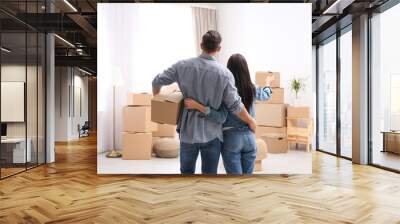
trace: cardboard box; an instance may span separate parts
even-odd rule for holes
[[[268,154],[269,153],[275,154],[280,153],[287,153],[288,151],[288,143],[287,139],[285,135],[277,134],[266,134],[260,137],[266,142]]]
[[[170,94],[174,92],[180,92],[180,90],[178,85],[175,81],[175,83],[173,83],[167,86],[162,87],[161,92],[161,94],[166,94],[166,95]]]
[[[151,122],[151,108],[147,106],[128,107],[128,106],[123,108],[123,131],[128,132],[150,132],[157,130],[157,127],[155,123]]]
[[[281,127],[285,127],[286,125],[286,107],[288,107],[284,104],[255,104],[255,111],[257,124],[261,126]]]
[[[268,134],[279,134],[286,135],[287,133],[287,128],[285,127],[273,127],[261,126],[257,126],[256,133],[255,131],[256,138],[259,138],[263,135]]]
[[[181,113],[183,96],[180,92],[173,92],[175,93],[167,94],[168,95],[162,94],[153,97],[151,104],[152,110],[151,115],[151,119],[152,121],[157,123],[164,124],[176,125],[178,120]]]
[[[256,160],[261,160],[266,158],[267,156],[267,146],[264,140],[260,139],[256,139],[256,145],[257,149]]]
[[[153,131],[153,137],[175,137],[176,135],[176,125],[162,124],[157,124],[157,131]]]
[[[152,145],[152,134],[150,133],[129,133],[126,132],[122,133],[122,143],[123,155],[123,159],[128,160],[147,160],[151,159]]]
[[[310,112],[310,108],[308,107],[297,107],[289,106],[287,109],[287,117],[292,118],[310,118],[311,116]]]
[[[256,160],[254,166],[254,171],[262,171],[262,160]]]
[[[271,83],[270,87],[275,87],[279,88],[280,86],[280,73],[278,72],[269,72],[259,71],[257,72],[256,73],[256,85],[262,87],[266,86],[265,79],[269,76],[275,76],[275,80]]]
[[[127,105],[130,106],[150,106],[151,104],[152,94],[146,93],[129,93],[127,99]]]
[[[256,103],[261,103],[278,104],[283,104],[284,102],[284,89],[282,88],[272,88],[272,93],[271,98],[265,101],[256,101]]]
[[[400,154],[400,135],[397,133],[386,133],[385,136],[385,150],[389,152]]]

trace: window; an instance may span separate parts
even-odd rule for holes
[[[318,48],[318,125],[317,136],[318,150],[337,155],[341,157],[348,158],[352,158],[352,27],[349,25],[321,43]]]
[[[340,155],[345,157],[352,158],[352,36],[351,27],[348,27],[351,29],[340,36],[340,123],[340,144],[341,142],[340,151]]]
[[[319,46],[318,51],[318,62],[319,66],[318,75],[318,135],[318,149],[324,151],[331,153],[336,153],[336,40],[334,39],[324,44]]]
[[[372,69],[371,74],[371,95],[370,102],[371,106],[370,117],[371,122],[370,127],[372,146],[370,153],[370,160],[372,164],[396,170],[400,170],[400,133],[391,131],[400,131],[400,64],[398,59],[400,58],[400,34],[398,31],[398,26],[400,19],[400,5],[396,5],[391,8],[379,14],[374,14],[371,20],[371,60]]]
[[[390,130],[400,130],[400,102],[399,98],[400,94],[400,74],[391,74],[390,77],[390,126]]]

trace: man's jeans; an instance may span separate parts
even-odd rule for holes
[[[236,128],[224,131],[224,141],[223,148],[221,152],[224,164],[225,169],[228,174],[252,174],[253,172],[256,155],[257,151],[256,146],[256,140],[253,132],[246,128]]]
[[[218,138],[206,143],[197,143],[191,144],[180,142],[180,154],[181,174],[195,174],[196,163],[199,152],[200,152],[202,164],[202,174],[217,174],[217,170],[219,161],[222,144]]]

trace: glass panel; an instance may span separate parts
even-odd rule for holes
[[[347,157],[352,158],[352,34],[351,30],[340,37],[340,67],[341,71],[340,88],[340,108],[341,130],[341,155]]]
[[[38,155],[37,153],[38,149],[37,134],[38,130],[37,120],[38,114],[38,100],[37,102],[38,94],[38,89],[37,85],[38,77],[38,69],[37,65],[38,61],[38,51],[37,47],[38,43],[38,37],[36,32],[28,32],[27,35],[27,84],[27,109],[27,140],[28,146],[27,148],[31,153],[28,154],[30,157],[27,164],[28,168],[33,167],[37,165],[37,161]]]
[[[28,159],[27,167],[29,168],[37,166],[38,161],[38,137],[37,139],[38,131],[38,66],[37,68],[38,60],[38,33],[34,30],[28,29],[27,32],[27,100],[26,98],[27,104],[27,141],[28,145],[27,150],[31,150],[30,157],[30,162]],[[37,1],[31,1],[27,3],[26,12],[31,14],[38,12],[38,5]],[[36,17],[27,17],[34,25],[37,21]]]
[[[400,19],[400,5],[397,5],[392,8],[380,14],[375,15],[372,19],[372,74],[371,81],[372,95],[371,106],[372,110],[371,114],[372,128],[372,163],[393,169],[400,170],[400,105],[399,101],[400,91],[400,65],[399,61],[400,43],[400,34],[398,31],[398,26]]]
[[[2,178],[25,170],[29,168],[45,162],[45,65],[45,35],[34,30],[22,22],[14,19],[5,14],[0,11],[0,20],[5,21],[0,23],[1,56],[0,60],[1,70],[1,107],[2,141],[0,145],[0,177]],[[0,1],[0,7],[21,17],[21,13],[41,13],[45,12],[45,0],[39,1]],[[39,17],[27,17],[34,25],[34,19]]]
[[[1,153],[2,177],[8,176],[25,170],[26,160],[30,158],[30,151],[26,152],[26,134],[25,105],[26,83],[26,36],[25,32],[21,32],[17,33],[1,33],[1,45],[3,50],[1,50],[1,116],[2,128]]]
[[[319,62],[318,98],[319,124],[318,122],[319,134],[318,140],[319,142],[319,149],[325,151],[332,153],[336,153],[336,43],[335,39],[323,45],[318,48]]]
[[[38,39],[39,37],[38,44],[38,100],[38,164],[42,164],[45,163],[45,86],[46,88],[45,81],[45,62],[46,58],[45,49],[45,35],[39,32]]]

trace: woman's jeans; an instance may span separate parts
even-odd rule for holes
[[[224,164],[225,169],[228,174],[252,174],[256,157],[256,146],[255,135],[250,129],[246,127],[247,128],[237,128],[229,129],[224,131],[224,140],[222,150],[221,152]]]

